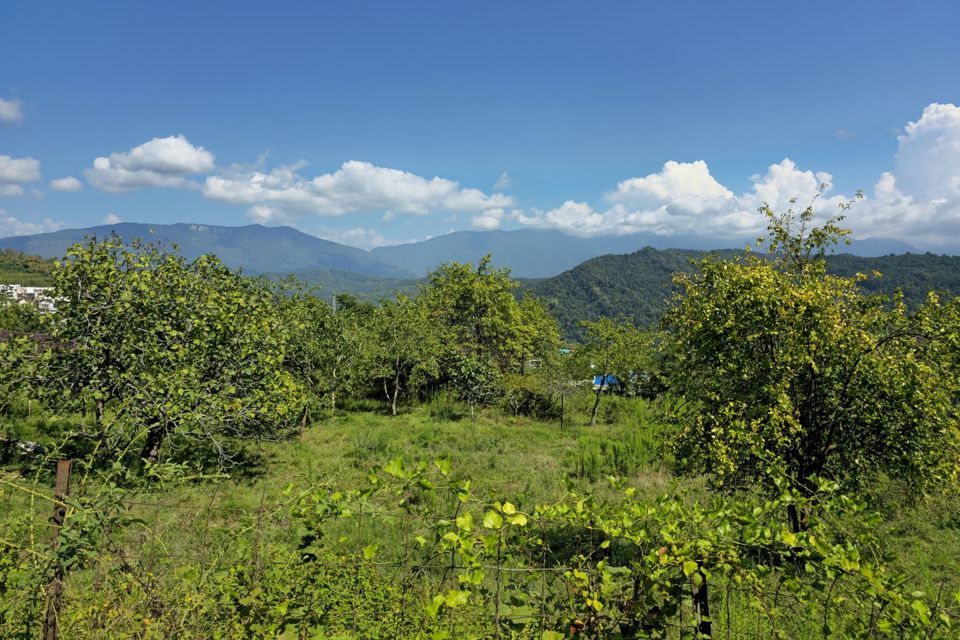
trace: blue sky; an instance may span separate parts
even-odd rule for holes
[[[848,220],[858,236],[900,237],[926,248],[960,246],[960,91],[960,2],[670,2],[445,2],[253,3],[233,2],[24,2],[0,6],[0,236],[98,224],[104,220],[284,224],[360,246],[422,238],[456,229],[551,227],[582,235],[625,233],[753,235],[760,201],[784,207],[791,196],[809,198],[821,180],[833,185],[822,199],[824,212],[862,188],[867,196]]]

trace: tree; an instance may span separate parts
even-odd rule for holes
[[[519,321],[506,347],[514,353],[512,360],[518,361],[521,375],[526,373],[528,363],[533,360],[539,360],[541,366],[552,366],[557,358],[561,344],[559,328],[555,318],[549,312],[540,299],[525,293],[518,302]]]
[[[275,297],[263,284],[230,271],[215,258],[205,255],[189,263],[179,256],[138,240],[126,246],[117,236],[74,246],[54,271],[56,294],[63,298],[53,328],[53,338],[71,347],[56,351],[46,382],[59,406],[82,411],[92,401],[96,407],[97,437],[110,448],[126,449],[139,441],[142,459],[157,461],[165,444],[194,447],[205,440],[226,462],[229,438],[276,437],[295,425],[302,397],[301,389],[283,365],[288,340]]]
[[[621,383],[627,384],[630,379],[642,375],[649,370],[649,337],[626,319],[613,320],[609,318],[602,318],[596,321],[585,321],[580,324],[584,327],[584,341],[577,352],[577,359],[585,370],[588,366],[592,375],[599,378],[600,382],[595,389],[595,398],[591,413],[590,426],[595,426],[603,392],[610,388],[610,378],[615,378]]]
[[[289,338],[284,365],[302,384],[316,401],[327,399],[330,409],[335,409],[338,396],[350,390],[355,382],[358,363],[362,350],[363,332],[360,326],[364,318],[373,313],[374,306],[353,306],[354,298],[339,298],[332,307],[311,289],[294,279],[287,279],[279,285],[278,290],[284,322]],[[306,402],[300,426],[305,427],[308,421],[311,402]]]
[[[393,415],[397,414],[398,398],[401,392],[414,390],[439,373],[440,342],[427,308],[421,301],[398,295],[395,302],[384,301],[373,313],[367,324],[368,335],[364,345],[363,370],[369,379],[381,385]]]
[[[830,246],[845,235],[839,215],[816,228],[812,207],[777,215],[768,207],[762,208],[769,221],[769,254],[723,260],[711,257],[696,261],[697,273],[676,276],[678,292],[663,323],[666,380],[671,391],[686,401],[677,418],[676,456],[681,471],[709,474],[718,487],[729,489],[757,484],[776,492],[770,469],[784,473],[795,488],[808,493],[814,490],[813,477],[829,476],[854,486],[881,471],[903,479],[919,490],[958,471],[958,336],[960,332],[960,300],[942,304],[933,294],[917,312],[908,312],[901,297],[865,296],[857,285],[865,276],[843,277],[827,275],[824,258]],[[802,514],[790,513],[794,529],[803,527]]]
[[[462,355],[493,362],[503,371],[511,367],[518,367],[516,337],[521,321],[520,309],[513,292],[518,285],[509,277],[509,270],[493,268],[489,253],[475,266],[454,262],[444,264],[428,275],[429,283],[421,293],[439,329],[448,335],[446,343]]]

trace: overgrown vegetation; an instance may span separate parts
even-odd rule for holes
[[[537,298],[516,295],[517,283],[490,263],[442,265],[416,293],[372,304],[341,295],[331,305],[302,283],[244,279],[208,255],[189,262],[155,246],[112,239],[78,245],[51,272],[61,302],[57,314],[0,313],[7,332],[0,344],[0,424],[3,428],[0,536],[0,637],[35,638],[55,622],[63,638],[672,638],[677,637],[952,638],[960,621],[958,510],[960,359],[960,301],[931,295],[923,305],[862,293],[862,277],[830,276],[823,256],[842,232],[838,217],[817,228],[810,210],[771,212],[769,256],[711,256],[677,279],[677,294],[659,328],[641,333],[625,318],[585,322],[583,344],[562,345],[557,322]],[[52,463],[72,457],[75,480],[67,497],[51,497]],[[62,529],[51,539],[48,513],[63,508]]]
[[[50,276],[53,266],[53,261],[27,254],[11,249],[2,249],[0,253],[0,284],[19,284],[25,286],[50,286],[52,282]]]

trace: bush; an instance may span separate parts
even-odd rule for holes
[[[552,420],[558,418],[560,414],[560,407],[558,401],[549,393],[545,389],[541,381],[531,376],[512,375],[502,378],[503,394],[501,401],[502,408],[516,415],[522,415],[544,420]]]
[[[428,406],[428,410],[431,417],[437,420],[444,421],[455,421],[460,419],[463,415],[462,406],[457,400],[455,394],[449,390],[445,389],[441,389],[431,396]]]

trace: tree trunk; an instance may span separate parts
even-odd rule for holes
[[[303,413],[300,423],[300,432],[302,433],[305,429],[309,421],[309,406],[304,406]]]
[[[151,463],[155,463],[159,459],[160,449],[167,433],[167,428],[165,424],[155,423],[149,427],[145,444],[141,453],[141,458]]]
[[[799,510],[795,504],[789,504],[787,510],[791,529],[793,533],[799,533],[807,529],[811,513],[809,506],[801,510]]]
[[[102,399],[98,399],[96,402],[95,423],[97,428],[100,428],[102,426],[105,410],[105,404]]]
[[[394,381],[394,387],[392,396],[391,405],[392,415],[395,416],[397,415],[397,401],[399,393],[400,387],[399,375],[396,375]]]
[[[592,410],[590,424],[591,428],[595,426],[599,407],[601,400],[601,395],[605,385],[606,378],[605,376],[601,378],[601,383],[596,391],[596,395],[594,404]]]

